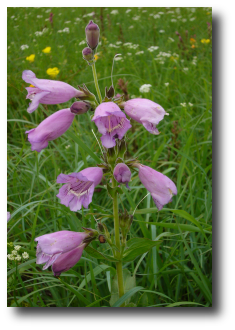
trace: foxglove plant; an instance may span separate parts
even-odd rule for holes
[[[127,159],[127,143],[126,134],[132,126],[130,120],[136,121],[144,126],[147,131],[155,135],[159,134],[156,125],[168,115],[160,105],[150,100],[137,98],[132,100],[124,101],[124,95],[115,94],[114,86],[105,89],[105,95],[103,99],[100,91],[95,66],[95,54],[99,41],[99,27],[91,20],[85,30],[87,45],[82,52],[82,57],[92,69],[98,100],[87,88],[84,84],[77,89],[63,82],[36,78],[35,74],[30,69],[23,72],[23,80],[32,85],[26,88],[28,92],[27,98],[32,101],[27,112],[34,112],[40,103],[45,104],[56,104],[66,102],[74,98],[69,107],[54,113],[39,124],[36,128],[26,131],[33,150],[39,152],[48,146],[48,142],[56,139],[68,130],[74,120],[81,118],[84,113],[89,112],[93,115],[92,119],[101,135],[102,151],[101,158],[103,162],[93,167],[89,167],[77,172],[68,174],[62,173],[57,177],[57,183],[62,184],[57,195],[59,201],[73,212],[77,212],[83,207],[87,209],[92,201],[96,186],[100,184],[102,179],[106,181],[107,192],[113,203],[113,216],[114,236],[110,235],[109,231],[104,222],[98,222],[96,229],[84,228],[84,232],[61,231],[42,235],[36,238],[37,243],[37,264],[44,264],[44,270],[51,266],[55,277],[67,271],[73,267],[80,259],[84,250],[96,258],[98,252],[88,247],[91,242],[95,240],[109,245],[113,255],[104,257],[104,259],[112,260],[116,265],[119,298],[124,295],[123,267],[123,261],[129,261],[146,252],[156,245],[156,241],[149,241],[146,245],[146,238],[140,239],[138,246],[131,244],[127,245],[127,236],[133,220],[133,215],[125,209],[119,212],[118,197],[123,193],[122,188],[124,184],[130,190],[129,183],[132,175],[131,170],[138,171],[140,181],[150,193],[159,211],[177,194],[177,189],[174,183],[166,176],[147,166],[140,164],[137,158]],[[99,256],[103,254],[99,252]]]

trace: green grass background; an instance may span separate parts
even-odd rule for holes
[[[164,209],[158,212],[150,195],[142,201],[147,192],[133,171],[130,193],[125,191],[121,198],[125,207],[132,212],[139,203],[130,232],[129,238],[138,237],[160,240],[160,244],[143,256],[124,264],[124,268],[129,270],[136,280],[136,286],[144,287],[132,296],[130,301],[141,307],[212,307],[212,249],[211,245],[212,191],[211,183],[212,171],[212,64],[211,31],[206,22],[212,23],[211,8],[133,8],[126,14],[126,8],[39,8],[8,8],[8,72],[7,76],[8,92],[7,110],[8,114],[8,175],[7,210],[11,212],[12,218],[8,224],[8,242],[23,246],[20,250],[29,252],[29,260],[17,263],[8,260],[8,306],[31,307],[110,307],[111,284],[115,274],[115,264],[95,259],[85,252],[79,263],[69,271],[61,275],[61,280],[54,278],[50,269],[42,272],[42,267],[35,264],[35,237],[60,230],[82,231],[81,226],[95,227],[94,217],[105,222],[111,232],[113,227],[112,212],[112,202],[107,193],[104,179],[97,188],[89,208],[74,213],[60,203],[56,195],[60,186],[55,181],[59,174],[79,171],[88,166],[95,166],[96,162],[81,145],[69,137],[69,132],[75,132],[80,140],[96,154],[100,155],[99,147],[91,129],[100,137],[88,114],[77,117],[69,131],[55,141],[49,142],[49,146],[40,153],[32,152],[25,131],[35,127],[45,118],[56,111],[70,106],[71,102],[60,105],[42,105],[32,114],[27,113],[26,84],[21,78],[23,70],[32,70],[38,78],[51,78],[45,73],[48,68],[58,67],[60,71],[56,79],[64,81],[75,87],[84,83],[95,94],[95,89],[91,69],[82,58],[81,52],[85,45],[80,43],[85,40],[84,28],[92,18],[101,28],[101,44],[98,48],[99,56],[96,65],[102,96],[105,88],[111,85],[111,70],[114,54],[122,54],[122,59],[115,62],[113,76],[115,91],[121,93],[118,83],[120,78],[127,83],[128,97],[141,96],[159,103],[169,114],[157,125],[161,134],[157,136],[149,134],[140,124],[132,122],[133,128],[127,133],[129,157],[137,157],[143,163],[169,176],[177,185],[178,193]],[[108,252],[108,246],[94,241],[91,246],[99,251]],[[152,84],[150,93],[140,93],[139,89],[142,84]],[[29,63],[25,58],[35,53],[35,62]],[[50,12],[54,13],[53,28],[48,20]],[[50,45],[51,54],[45,54],[41,51]],[[160,47],[152,53],[147,49],[152,46]],[[201,44],[201,39],[211,39],[209,44]],[[128,47],[125,43],[139,45],[136,49]],[[70,32],[57,32],[68,27]],[[181,35],[183,42],[179,41],[176,31]],[[193,49],[189,38],[195,39]],[[113,9],[118,10],[118,14],[112,14]],[[8,244],[8,254],[13,249]],[[22,51],[21,45],[29,45]],[[36,31],[44,32],[37,36]]]

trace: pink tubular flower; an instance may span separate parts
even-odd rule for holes
[[[30,70],[25,70],[22,75],[22,79],[26,82],[31,84],[35,87],[26,87],[28,94],[26,98],[30,99],[32,101],[29,105],[28,112],[31,113],[37,109],[39,103],[46,104],[57,104],[66,102],[75,97],[80,97],[85,96],[83,92],[76,89],[70,85],[64,82],[45,79],[38,79],[34,73]]]
[[[117,182],[125,184],[128,189],[130,189],[128,185],[129,180],[130,182],[131,176],[131,172],[129,168],[126,164],[122,163],[119,163],[115,166],[113,174]]]
[[[57,138],[67,131],[71,125],[74,118],[75,114],[71,113],[70,109],[64,109],[56,112],[44,120],[35,128],[25,132],[28,136],[28,139],[31,144],[31,150],[35,150],[39,152],[48,146],[48,142]]]
[[[55,276],[59,276],[62,271],[66,271],[72,267],[78,262],[81,257],[83,249],[88,244],[83,241],[90,236],[88,232],[59,231],[54,233],[44,235],[37,238],[34,240],[38,242],[37,247],[36,258],[37,256],[36,264],[42,264],[46,263],[43,268],[43,270],[47,269],[51,265]]]
[[[148,99],[136,98],[137,99],[132,99],[127,101],[124,106],[124,110],[129,117],[138,122],[142,124],[149,132],[153,134],[158,135],[159,133],[158,129],[155,127],[164,117],[164,115],[168,115],[162,107],[158,104]]]
[[[162,209],[164,205],[172,201],[172,196],[177,194],[177,189],[174,183],[166,176],[161,173],[156,171],[149,167],[141,164],[136,164],[136,167],[140,168],[139,169],[139,178],[142,183],[149,192],[150,192],[155,204],[160,211]]]
[[[131,128],[130,122],[125,115],[115,103],[111,102],[106,102],[102,103],[96,108],[94,116],[92,119],[95,123],[99,131],[102,135],[101,139],[103,146],[107,148],[113,148],[116,144],[115,137],[121,140],[129,128]]]
[[[82,205],[86,208],[88,208],[88,206],[91,202],[94,191],[95,186],[99,184],[102,178],[103,174],[102,168],[94,167],[90,167],[83,170],[78,173],[73,173],[66,175],[61,173],[57,178],[57,183],[67,183],[59,189],[59,194],[56,196],[60,199],[60,203],[70,208],[71,211],[76,211],[81,209]]]

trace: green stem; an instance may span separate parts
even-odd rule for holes
[[[100,103],[102,103],[102,98],[101,93],[99,87],[97,76],[95,65],[95,61],[92,65],[92,69],[95,85],[96,89],[99,99]]]
[[[113,199],[113,207],[114,221],[115,241],[116,247],[118,248],[119,252],[116,252],[116,257],[119,259],[121,256],[121,252],[120,254],[121,249],[120,238],[119,227],[119,223],[118,204],[118,199],[117,192],[115,192]],[[122,269],[122,261],[118,261],[117,263],[116,261],[116,266],[118,282],[119,298],[123,296],[124,294],[123,272]],[[114,178],[112,180],[112,185],[113,189],[116,185],[116,182]]]

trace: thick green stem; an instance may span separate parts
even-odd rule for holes
[[[118,248],[119,252],[116,252],[116,257],[119,259],[121,256],[121,247],[120,240],[119,223],[118,204],[118,199],[117,192],[115,192],[113,199],[113,208],[114,220],[115,240],[116,247]],[[122,265],[122,261],[120,261],[116,263],[117,276],[118,280],[119,298],[124,295],[124,289],[123,276]],[[113,188],[117,185],[116,184],[114,177],[112,180],[112,184]]]
[[[92,65],[92,69],[95,85],[96,89],[100,103],[102,103],[102,98],[98,83],[97,75],[95,65],[95,61]]]

